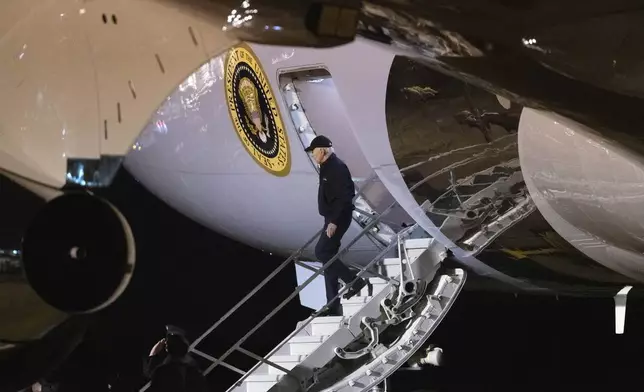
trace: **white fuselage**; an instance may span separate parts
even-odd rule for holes
[[[259,69],[253,88],[241,75],[233,87],[227,81],[236,75],[227,58],[238,41],[224,34],[216,19],[166,1],[95,1],[81,4],[73,0],[35,1],[7,0],[0,15],[0,109],[0,167],[9,174],[54,188],[61,188],[67,182],[70,159],[99,159],[110,156],[126,156],[125,167],[155,194],[182,213],[212,229],[257,248],[286,255],[300,246],[322,227],[316,205],[318,173],[303,148],[316,132],[337,141],[338,156],[350,163],[354,176],[365,178],[376,173],[379,183],[369,198],[378,212],[396,199],[400,206],[394,224],[416,222],[477,273],[517,283],[478,261],[475,255],[457,246],[433,224],[410,191],[393,156],[385,113],[388,74],[395,52],[364,39],[331,49],[288,48],[260,45],[247,45],[254,57],[236,57]],[[570,121],[525,110],[519,132],[519,151],[526,182],[544,216],[557,232],[590,257],[624,275],[644,281],[643,234],[638,201],[642,176],[641,156]],[[297,85],[300,74],[325,72],[324,82],[301,89],[304,107],[293,107],[284,93],[286,84]],[[369,238],[361,238],[347,258],[362,263],[377,253],[378,248]],[[279,152],[266,146],[266,157],[254,150],[271,140],[279,140]],[[347,242],[361,230],[356,222],[344,238]],[[308,128],[296,123],[308,112]],[[310,246],[305,256],[314,257]],[[243,136],[239,126],[250,132]]]

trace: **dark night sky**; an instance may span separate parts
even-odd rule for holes
[[[143,382],[140,373],[143,360],[154,343],[162,337],[164,324],[173,323],[185,327],[194,339],[282,261],[218,235],[180,215],[145,190],[125,172],[121,172],[110,189],[98,192],[114,203],[129,220],[137,241],[137,263],[134,278],[124,295],[110,308],[97,315],[85,341],[54,377],[62,382],[60,391],[107,391],[107,385],[112,384],[112,391],[135,391]],[[525,389],[575,389],[581,386],[615,386],[615,380],[641,381],[640,373],[643,366],[644,342],[638,335],[644,328],[644,307],[630,299],[625,336],[614,336],[612,300],[587,300],[466,292],[459,299],[431,340],[444,348],[448,364],[443,368],[394,376],[394,385],[402,385],[403,379],[413,383],[411,390],[439,387],[443,390],[487,390],[500,385]],[[225,322],[207,342],[207,351],[215,356],[223,352],[266,314],[296,287],[294,268],[288,268],[236,316]],[[41,203],[6,180],[0,180],[0,247],[18,247],[21,232]],[[294,301],[270,323],[259,331],[244,347],[260,354],[266,353],[294,329],[296,321],[307,318],[308,311]],[[225,391],[239,376],[223,369],[213,373],[209,380],[214,391]],[[245,369],[254,363],[243,357],[235,356],[230,362]]]

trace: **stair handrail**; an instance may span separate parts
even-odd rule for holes
[[[290,295],[284,300],[261,321],[214,362],[212,367],[216,366],[236,350],[236,346],[243,344],[250,336],[260,328],[284,306],[315,279],[320,275],[352,246],[366,233],[370,230],[387,214],[399,203],[395,199],[386,209],[376,215],[373,220],[366,225],[349,243],[338,251],[334,257],[333,257],[314,273]],[[190,347],[192,349],[209,334],[253,295],[298,255],[325,230],[324,228],[319,231],[302,247],[295,252],[272,273],[266,278],[239,303],[217,322],[196,340]],[[418,183],[409,188],[410,193],[422,184]],[[360,195],[363,187],[355,194],[354,199]],[[371,180],[378,173],[373,173],[370,177]],[[416,224],[410,227],[416,227]],[[364,181],[367,183],[371,181]],[[407,230],[402,231],[407,232]]]
[[[213,368],[226,359],[231,354],[253,334],[269,320],[280,310],[316,278],[335,262],[352,246],[379,222],[381,217],[388,213],[397,205],[397,201],[395,201],[389,206],[372,221],[363,228],[350,242],[313,274],[301,285],[297,287],[294,291],[256,325],[241,338],[230,348],[214,362],[208,369]]]
[[[392,249],[397,245],[398,241],[410,235],[411,232],[418,227],[418,223],[408,227],[396,234],[397,240],[393,240],[390,244],[371,260],[368,264],[361,268],[352,282],[345,284],[343,288],[334,297],[318,310],[311,314],[307,319],[302,322],[298,323],[298,327],[293,331],[280,343],[267,354],[264,358],[269,358],[290,341],[294,337],[305,328],[327,308],[330,304],[341,296],[361,278],[374,264],[380,260]],[[258,368],[263,363],[259,362],[238,380],[233,386],[238,386]],[[205,376],[218,365],[213,362],[204,373]],[[299,289],[304,289],[301,285]],[[234,346],[239,346],[237,342]]]
[[[295,251],[252,290],[247,294],[235,305],[191,344],[189,348],[192,349],[198,345],[204,339],[217,328],[242,306],[289,264],[302,254],[303,251],[325,231],[324,227],[314,234],[305,244]],[[354,203],[357,198],[361,196],[364,188],[378,175],[374,172],[366,179],[352,200]],[[355,237],[358,238],[362,237],[362,233]]]
[[[299,249],[295,251],[252,290],[248,293],[235,305],[210,327],[196,339],[189,347],[189,351],[194,351],[196,346],[200,343],[242,306],[290,263],[300,256],[307,247],[325,231],[323,227],[303,245]],[[389,212],[398,202],[394,202],[384,211],[380,214],[359,232],[350,243],[338,252],[326,265],[327,266],[336,260],[343,254],[359,239],[376,225],[380,220],[379,218]],[[235,346],[240,345],[262,325],[268,320],[265,318],[260,326],[255,328],[243,338],[243,341],[239,341],[230,349],[220,357],[212,363],[217,365],[224,362],[224,359],[236,349]],[[373,172],[364,182],[358,190],[352,200],[353,203],[357,198],[362,196],[362,192],[367,185],[377,177],[377,173]],[[313,279],[321,274],[327,268],[321,268],[300,288],[304,289]],[[139,391],[144,392],[152,385],[149,380]],[[286,302],[290,301],[294,297],[290,296]],[[272,317],[272,313],[269,318]]]
[[[397,205],[399,201],[395,200],[381,212],[376,214],[373,218],[346,246],[341,249],[326,263],[320,268],[275,308],[258,324],[249,331],[211,365],[205,373],[222,363],[233,352],[269,320],[301,291],[320,275],[362,237],[372,229]],[[324,232],[325,228],[322,228],[301,247],[293,253],[223,316],[190,345],[189,350],[192,350],[235,312],[271,280],[291,262],[297,258],[310,244]],[[373,172],[356,193],[351,202],[362,196],[363,189],[377,176],[377,172]],[[375,258],[356,275],[361,276],[379,259]],[[415,224],[397,233],[395,237],[402,233],[406,235],[419,226]],[[357,282],[357,277],[351,284],[345,285],[337,297]],[[425,180],[415,184],[409,188],[410,192],[423,184]],[[143,392],[149,388],[150,381],[139,391]],[[389,249],[389,245],[380,253],[384,255]],[[256,369],[252,368],[247,374]],[[398,241],[392,241],[393,245]]]

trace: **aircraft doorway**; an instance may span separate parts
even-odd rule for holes
[[[364,199],[356,201],[356,208],[382,213],[394,200],[390,193],[380,181],[365,157],[352,129],[341,97],[328,70],[322,67],[280,74],[280,85],[282,94],[288,106],[290,117],[298,133],[301,148],[306,148],[319,133],[333,140],[334,150],[350,169],[356,184],[356,189],[363,189]],[[384,243],[405,224],[410,224],[414,222],[401,207],[397,208],[386,216],[379,230],[379,236]],[[311,164],[318,168],[311,159]],[[360,219],[359,215],[353,217]]]

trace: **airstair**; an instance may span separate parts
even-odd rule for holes
[[[191,344],[190,351],[210,362],[205,374],[220,366],[240,374],[240,378],[227,392],[341,392],[360,392],[369,390],[377,386],[420,351],[425,358],[414,357],[419,363],[439,365],[442,351],[428,346],[428,339],[445,316],[463,287],[467,275],[463,269],[446,269],[441,262],[448,256],[445,247],[430,237],[416,224],[400,230],[378,255],[359,271],[356,279],[343,287],[335,298],[340,298],[362,276],[370,282],[356,297],[341,300],[343,316],[321,317],[328,308],[328,303],[305,320],[298,323],[296,329],[263,358],[241,346],[282,308],[343,255],[363,236],[373,232],[383,216],[394,208],[394,202],[380,214],[368,214],[367,224],[363,219],[362,231],[339,251],[337,255],[321,268],[313,268],[299,259],[305,249],[322,234],[322,229],[287,259],[213,325]],[[200,349],[203,340],[208,336],[281,271],[292,263],[315,271],[311,276],[217,359]],[[224,361],[236,351],[255,359],[258,363],[247,372]],[[150,387],[148,382],[141,392]],[[360,190],[355,199],[362,197]]]

